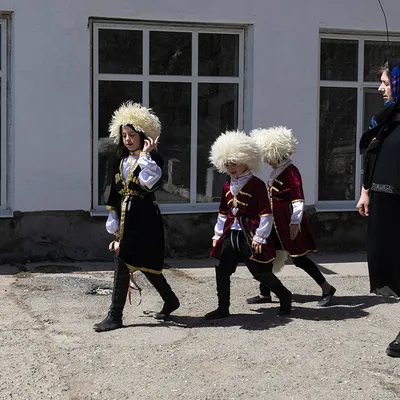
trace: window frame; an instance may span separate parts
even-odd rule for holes
[[[1,90],[0,94],[1,98],[1,119],[0,136],[1,146],[0,163],[1,189],[0,196],[0,217],[8,217],[12,216],[9,206],[9,189],[10,185],[9,170],[9,157],[8,159],[9,145],[9,121],[8,117],[9,113],[8,95],[9,91],[9,65],[10,59],[9,55],[10,49],[10,13],[0,13],[1,45],[1,67],[0,71],[1,85]]]
[[[368,82],[364,81],[364,58],[365,42],[370,41],[380,41],[387,46],[387,41],[386,34],[372,34],[359,32],[355,33],[325,32],[321,31],[319,36],[318,45],[318,79],[317,102],[317,124],[316,128],[317,134],[316,148],[317,152],[316,164],[315,207],[318,212],[353,211],[357,211],[356,206],[360,194],[361,186],[361,157],[358,144],[363,133],[364,108],[365,90],[379,88],[379,83],[375,82]],[[319,155],[320,133],[319,125],[320,121],[320,90],[324,87],[330,87],[353,88],[357,88],[357,105],[356,128],[356,150],[355,181],[355,200],[319,200]],[[320,76],[321,70],[321,43],[323,39],[329,39],[357,41],[358,47],[358,71],[357,80],[353,81],[339,81],[321,80]],[[392,42],[400,43],[400,35],[391,35],[390,40]]]
[[[245,26],[191,24],[174,24],[155,22],[145,22],[92,21],[92,30],[92,210],[91,215],[106,215],[106,206],[98,204],[98,129],[99,95],[99,84],[100,80],[113,81],[137,81],[142,82],[142,102],[143,106],[149,106],[149,82],[191,83],[191,134],[190,177],[190,199],[188,203],[182,203],[160,204],[161,212],[167,214],[179,214],[213,212],[218,211],[219,202],[203,203],[197,203],[197,143],[198,135],[197,131],[198,113],[198,83],[238,83],[238,129],[243,129],[244,124],[245,70]],[[99,74],[99,29],[118,29],[139,30],[143,31],[143,67],[142,74]],[[150,42],[150,31],[160,31],[187,32],[192,34],[192,75],[150,75],[149,70]],[[198,76],[198,39],[200,33],[239,34],[239,47],[238,51],[239,63],[238,76]]]

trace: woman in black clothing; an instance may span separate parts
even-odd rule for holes
[[[158,319],[165,319],[179,307],[179,301],[162,273],[164,262],[164,233],[161,215],[155,197],[154,192],[160,187],[162,174],[163,160],[155,151],[158,144],[161,127],[159,119],[148,109],[137,103],[127,102],[115,111],[109,128],[110,136],[118,146],[120,161],[115,172],[115,178],[112,184],[107,207],[110,211],[106,224],[106,228],[108,232],[115,235],[114,247],[116,264],[112,301],[108,315],[102,322],[94,325],[94,329],[98,332],[113,330],[122,327],[122,315],[129,287],[130,276],[135,271],[141,271],[160,294],[164,301],[164,305],[161,311],[154,316]]]
[[[370,129],[362,136],[360,144],[361,153],[365,153],[365,164],[362,189],[360,199],[357,208],[361,216],[369,216],[367,240],[367,255],[371,292],[378,294],[387,294],[400,297],[400,256],[398,250],[398,226],[400,226],[400,104],[400,60],[390,60],[382,69],[380,90],[385,102],[385,107],[372,118]],[[390,344],[387,350],[389,355],[400,356],[400,335]]]

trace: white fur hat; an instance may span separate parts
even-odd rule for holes
[[[132,125],[135,131],[143,133],[147,138],[156,139],[161,134],[161,123],[157,116],[149,109],[140,104],[129,101],[122,104],[113,114],[109,127],[110,138],[116,143],[118,144],[120,139],[120,130],[121,126]]]
[[[261,150],[264,161],[269,163],[271,162],[277,164],[284,160],[288,159],[295,152],[297,143],[298,143],[292,132],[292,130],[282,126],[277,126],[266,129],[260,128],[255,129],[250,132],[250,136],[255,139]]]
[[[257,171],[261,169],[262,163],[262,157],[261,152],[255,140],[250,137],[241,131],[227,131],[219,136],[211,147],[209,159],[212,164],[222,173],[227,173],[226,163],[230,162],[238,164],[245,164],[252,171]]]

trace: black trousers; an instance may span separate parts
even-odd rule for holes
[[[323,276],[318,267],[311,259],[306,255],[298,257],[291,257],[292,260],[295,266],[303,270],[319,285],[325,284],[326,280],[324,276]],[[260,294],[265,297],[270,296],[271,294],[270,289],[266,286],[260,283]]]
[[[272,273],[273,263],[260,263],[250,259],[252,252],[250,244],[242,231],[238,231],[232,230],[228,236],[224,240],[221,252],[219,264],[216,267],[216,279],[219,307],[225,310],[229,309],[230,303],[230,277],[235,272],[239,262],[244,262],[250,272],[254,278],[276,294],[279,298],[287,296],[290,292],[286,289],[278,278]]]

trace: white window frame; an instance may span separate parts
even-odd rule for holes
[[[1,68],[0,72],[1,84],[1,129],[0,134],[1,146],[0,165],[1,183],[0,206],[0,217],[9,217],[13,215],[9,208],[9,178],[8,169],[9,165],[8,154],[8,105],[9,65],[9,42],[10,34],[9,13],[0,13],[1,45]]]
[[[317,128],[317,148],[316,171],[316,178],[315,207],[318,212],[355,211],[359,196],[361,187],[361,156],[359,150],[359,142],[363,132],[363,127],[364,93],[365,89],[378,89],[380,83],[374,82],[364,82],[364,43],[367,41],[381,41],[386,46],[387,42],[386,33],[371,34],[359,32],[354,33],[342,33],[338,32],[332,33],[321,33],[319,38],[318,55],[318,84],[317,105],[318,109]],[[319,195],[319,150],[320,130],[319,126],[320,114],[320,89],[323,87],[332,87],[353,88],[357,88],[357,105],[356,146],[355,187],[355,200],[338,200],[320,201],[318,197]],[[356,81],[328,81],[320,79],[321,59],[321,41],[325,39],[349,40],[358,42],[358,75]],[[400,43],[400,34],[396,35],[391,34],[390,41]]]
[[[92,215],[106,215],[106,207],[98,204],[98,103],[99,99],[98,82],[102,80],[127,81],[142,81],[142,102],[143,106],[149,106],[149,82],[172,82],[179,83],[183,82],[192,83],[191,102],[191,152],[190,175],[190,199],[189,203],[159,204],[163,214],[179,214],[213,212],[218,212],[219,202],[205,203],[197,203],[197,137],[198,99],[198,90],[197,83],[238,83],[238,124],[237,129],[243,129],[244,121],[244,100],[245,30],[244,26],[237,27],[217,25],[200,25],[170,24],[134,22],[130,23],[122,22],[103,22],[99,21],[92,24],[93,31],[93,64],[92,69],[93,73],[93,128],[92,167]],[[143,30],[143,74],[101,74],[98,70],[99,29],[114,29]],[[149,75],[149,67],[150,31],[167,31],[192,33],[192,76],[154,75]],[[233,34],[239,34],[239,72],[237,77],[198,76],[198,33]]]

